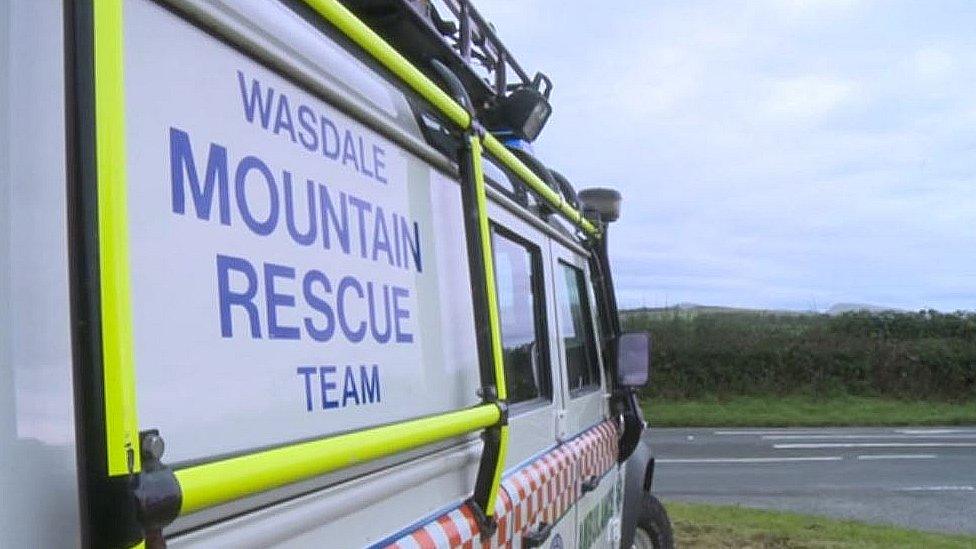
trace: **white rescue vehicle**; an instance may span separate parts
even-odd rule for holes
[[[649,336],[621,333],[607,255],[607,233],[619,214],[620,195],[606,188],[581,191],[532,156],[528,149],[549,118],[550,79],[528,75],[467,0],[9,0],[0,2],[0,167],[0,488],[0,547],[23,547],[669,547],[671,535],[666,513],[650,492],[654,468],[635,391],[648,381]]]

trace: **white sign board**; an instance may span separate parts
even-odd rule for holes
[[[148,0],[133,0],[125,4],[125,77],[130,241],[139,426],[159,429],[167,442],[168,463],[202,460],[462,408],[476,403],[477,363],[459,186],[385,138],[243,54]]]

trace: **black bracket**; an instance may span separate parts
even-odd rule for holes
[[[467,502],[471,508],[479,528],[480,538],[483,542],[489,539],[497,532],[498,522],[494,516],[489,517],[484,511],[479,503],[472,498]]]
[[[140,453],[142,461],[142,471],[132,476],[130,488],[132,500],[136,510],[137,518],[144,532],[147,547],[158,548],[167,546],[161,530],[178,517],[182,502],[182,491],[173,471],[160,461],[165,448],[165,444],[157,429],[140,432]]]
[[[535,529],[524,534],[522,538],[523,546],[527,548],[541,547],[549,537],[552,532],[554,525],[546,522],[540,522]]]
[[[507,426],[509,423],[509,406],[507,401],[502,400],[498,400],[493,403],[498,406],[500,413],[500,417],[497,426]]]

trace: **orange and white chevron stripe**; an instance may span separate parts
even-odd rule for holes
[[[387,547],[397,549],[480,548],[484,549],[520,547],[522,534],[541,522],[555,524],[581,498],[581,482],[594,476],[602,477],[615,465],[618,452],[618,433],[616,424],[611,421],[604,421],[513,472],[503,479],[495,511],[499,527],[491,539],[481,540],[479,525],[468,502],[401,536]]]

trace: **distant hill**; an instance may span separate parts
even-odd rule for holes
[[[747,313],[771,315],[794,316],[821,314],[817,311],[800,311],[780,309],[762,309],[705,305],[690,303],[680,303],[675,305],[666,307],[646,307],[622,310],[621,314],[625,316],[643,314],[654,316],[679,313],[683,316],[695,316],[699,314],[720,313]]]
[[[868,304],[848,303],[838,303],[831,306],[827,311],[827,315],[835,316],[851,312],[864,312],[871,313],[894,312],[905,312],[900,309],[893,308]]]
[[[837,316],[851,312],[883,313],[884,312],[907,312],[901,309],[862,303],[836,303],[823,312],[814,310],[803,311],[780,309],[762,309],[706,305],[684,302],[672,306],[664,307],[645,307],[625,310],[621,312],[626,315],[646,313],[644,314],[656,315],[679,312],[685,315],[693,316],[698,314],[717,313],[753,313],[771,315],[796,316],[826,314],[832,316]]]

